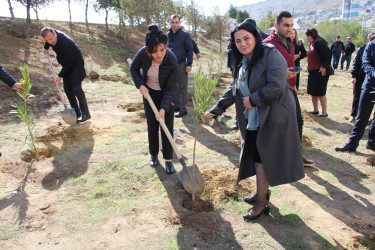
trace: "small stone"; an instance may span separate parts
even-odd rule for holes
[[[375,239],[375,233],[371,235],[368,237],[372,240]]]

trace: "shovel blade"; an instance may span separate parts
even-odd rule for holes
[[[72,125],[76,123],[77,121],[77,117],[74,109],[70,109],[66,108],[64,110],[60,112],[63,119],[67,124]]]
[[[177,174],[185,190],[189,193],[193,195],[195,194],[195,197],[200,197],[204,190],[205,182],[202,175],[199,170],[199,169],[195,163],[194,165],[190,166],[183,167],[183,169],[179,172]]]

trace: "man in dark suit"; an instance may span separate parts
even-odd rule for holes
[[[57,84],[60,84],[62,78],[63,79],[64,89],[71,106],[75,111],[78,118],[77,122],[83,122],[91,118],[86,99],[85,94],[82,88],[82,82],[86,75],[83,58],[80,50],[73,40],[66,34],[48,27],[46,27],[41,30],[41,37],[44,39],[45,43],[43,50],[44,55],[48,53],[50,46],[56,53],[57,62],[62,65],[62,69],[54,79]],[[79,106],[77,100],[78,98]]]

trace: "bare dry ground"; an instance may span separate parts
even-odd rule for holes
[[[164,163],[153,169],[148,164],[149,159],[146,126],[140,93],[128,82],[129,74],[125,59],[132,56],[142,45],[142,40],[133,35],[124,41],[104,34],[103,28],[93,27],[93,38],[85,34],[84,26],[76,25],[77,32],[73,36],[83,51],[88,67],[97,71],[102,75],[120,75],[121,81],[117,77],[94,80],[86,79],[83,85],[93,118],[84,124],[69,126],[63,123],[58,113],[62,108],[49,75],[47,63],[40,54],[42,43],[38,37],[26,39],[8,27],[14,27],[10,21],[1,19],[0,45],[2,62],[11,73],[19,76],[16,66],[29,63],[35,97],[30,106],[38,132],[37,141],[43,156],[40,161],[26,162],[25,128],[18,118],[9,113],[15,93],[4,84],[0,84],[0,150],[3,155],[0,160],[0,249],[225,249],[271,249],[331,249],[375,249],[375,168],[367,162],[374,154],[365,148],[365,135],[356,154],[336,153],[333,147],[344,144],[353,126],[344,118],[350,114],[352,93],[349,72],[337,72],[329,81],[328,94],[329,118],[319,119],[308,113],[312,106],[306,91],[306,71],[302,72],[302,86],[299,96],[305,121],[303,146],[305,155],[315,160],[316,166],[306,169],[306,177],[298,182],[271,188],[271,216],[263,216],[251,223],[243,222],[242,215],[250,208],[241,199],[256,189],[254,177],[236,184],[239,149],[239,132],[230,130],[234,113],[232,106],[223,118],[212,126],[204,125],[200,128],[197,153],[197,164],[206,180],[206,189],[199,201],[193,203],[175,175],[165,175]],[[176,141],[187,162],[191,164],[195,127],[192,116],[175,119],[175,126],[178,130]],[[211,63],[209,45],[202,47],[202,59],[195,64],[203,66]],[[219,92],[223,92],[230,79],[229,72],[221,75]],[[177,170],[181,169],[180,164],[175,160]],[[191,104],[188,113],[193,114]],[[42,24],[35,26],[36,32]],[[111,46],[105,46],[111,40]],[[26,182],[22,182],[27,174]]]

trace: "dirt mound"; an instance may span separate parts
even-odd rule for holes
[[[101,75],[100,78],[101,80],[110,81],[118,81],[122,80],[122,77],[120,75],[114,74],[112,75]]]
[[[27,168],[27,164],[22,162],[16,162],[4,161],[6,162],[1,162],[2,167],[0,172],[8,174],[16,178],[17,179],[22,179],[24,176],[26,172]]]
[[[237,180],[238,170],[228,169],[212,169],[203,169],[202,174],[205,180],[205,189],[200,199],[194,202],[190,199],[186,198],[182,200],[182,206],[187,209],[197,212],[209,212],[214,210],[216,206],[228,202],[230,198],[237,200],[241,197],[248,195],[254,191],[256,186],[254,182],[249,179],[244,180],[237,184]]]
[[[230,83],[232,79],[232,77],[231,73],[225,72],[226,73],[221,73],[218,80],[217,86],[220,87],[227,87]]]
[[[124,109],[128,112],[134,112],[138,111],[143,110],[144,106],[143,107],[143,102],[141,101],[139,101],[134,103],[122,104],[118,105],[118,108]]]
[[[308,136],[304,135],[302,137],[302,142],[301,142],[303,150],[304,149],[305,149],[313,146],[311,141]]]
[[[50,158],[58,152],[59,151],[54,148],[50,148],[46,147],[48,148],[39,148],[38,151],[38,155],[37,155],[32,151],[29,149],[21,153],[22,157],[22,160],[26,162],[30,162],[34,159],[42,160],[42,159],[46,158]]]

